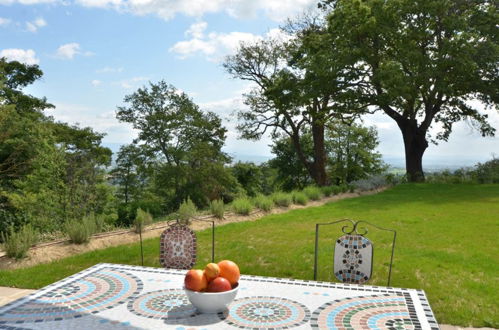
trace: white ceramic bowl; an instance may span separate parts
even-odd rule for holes
[[[221,292],[200,292],[194,291],[184,288],[184,289],[189,300],[197,309],[200,313],[217,313],[222,312],[226,309],[228,304],[232,302],[237,294],[239,288],[239,284],[235,288],[229,291]]]

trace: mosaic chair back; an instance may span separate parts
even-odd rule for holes
[[[160,263],[164,268],[183,269],[192,269],[196,262],[197,258],[197,238],[196,233],[185,224],[180,223],[177,219],[168,224],[168,228],[164,230],[160,237]],[[208,221],[212,223],[212,262],[214,262],[215,236],[215,226],[214,221]],[[201,222],[206,220],[197,220]]]
[[[372,278],[374,247],[372,241],[365,236],[368,232],[366,225],[371,226],[379,230],[391,232],[394,236],[391,245],[391,253],[389,266],[387,286],[390,286],[391,274],[396,237],[396,231],[391,229],[382,228],[365,221],[355,221],[348,219],[344,219],[327,223],[316,223],[314,264],[314,280],[317,280],[318,261],[319,249],[319,227],[326,226],[342,223],[346,223],[341,229],[344,234],[336,239],[334,248],[333,269],[333,273],[338,280],[344,283],[364,284]]]

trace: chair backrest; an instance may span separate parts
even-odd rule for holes
[[[319,227],[343,223],[348,223],[342,227],[343,235],[337,239],[335,243],[333,265],[334,263],[333,271],[336,278],[340,281],[346,283],[364,284],[371,278],[373,266],[373,243],[365,236],[368,232],[366,225],[371,226],[380,230],[392,232],[393,237],[387,285],[390,286],[391,274],[396,237],[396,231],[391,229],[386,229],[364,221],[354,221],[350,219],[343,219],[327,223],[320,223],[316,224],[315,246],[314,265],[314,280],[317,279],[319,240]],[[364,224],[361,230],[359,224]]]
[[[342,282],[347,283],[363,284],[370,279],[372,274],[373,246],[370,240],[360,235],[356,234],[354,235],[345,235],[338,238],[335,245],[334,256],[334,273],[337,279]]]
[[[197,239],[195,232],[185,225],[182,225],[177,223],[172,225],[161,234],[160,241],[160,263],[164,268],[187,269],[191,269],[196,262]]]

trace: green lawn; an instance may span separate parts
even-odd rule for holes
[[[216,259],[231,259],[239,264],[243,273],[250,274],[311,279],[313,274],[314,232],[316,222],[326,222],[347,217],[370,221],[380,226],[396,229],[398,233],[392,280],[392,286],[425,289],[438,322],[464,326],[489,326],[499,328],[499,234],[499,185],[469,185],[405,184],[379,194],[340,201],[320,207],[297,210],[283,214],[267,216],[255,222],[236,223],[217,228],[217,246]],[[138,243],[86,253],[48,264],[40,265],[27,269],[0,272],[0,285],[27,288],[39,288],[99,262],[141,264]],[[373,284],[386,285],[386,279],[390,237],[373,229],[369,234],[375,245],[375,263]],[[330,280],[333,241],[338,235],[339,227],[326,229],[321,234],[320,279]],[[210,231],[199,232],[199,260],[197,267],[203,267],[210,255]],[[146,265],[158,266],[158,238],[144,241]]]

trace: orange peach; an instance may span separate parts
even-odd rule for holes
[[[202,270],[196,269],[192,269],[187,272],[184,280],[184,284],[187,289],[194,291],[202,291],[206,289],[208,285],[208,281]]]
[[[238,281],[240,277],[240,272],[239,268],[236,263],[233,262],[229,260],[223,260],[218,263],[218,264],[220,271],[220,276],[228,280],[233,286],[238,283]]]
[[[216,278],[220,275],[220,271],[219,266],[215,263],[208,263],[204,270],[204,273],[208,280],[208,282]]]

